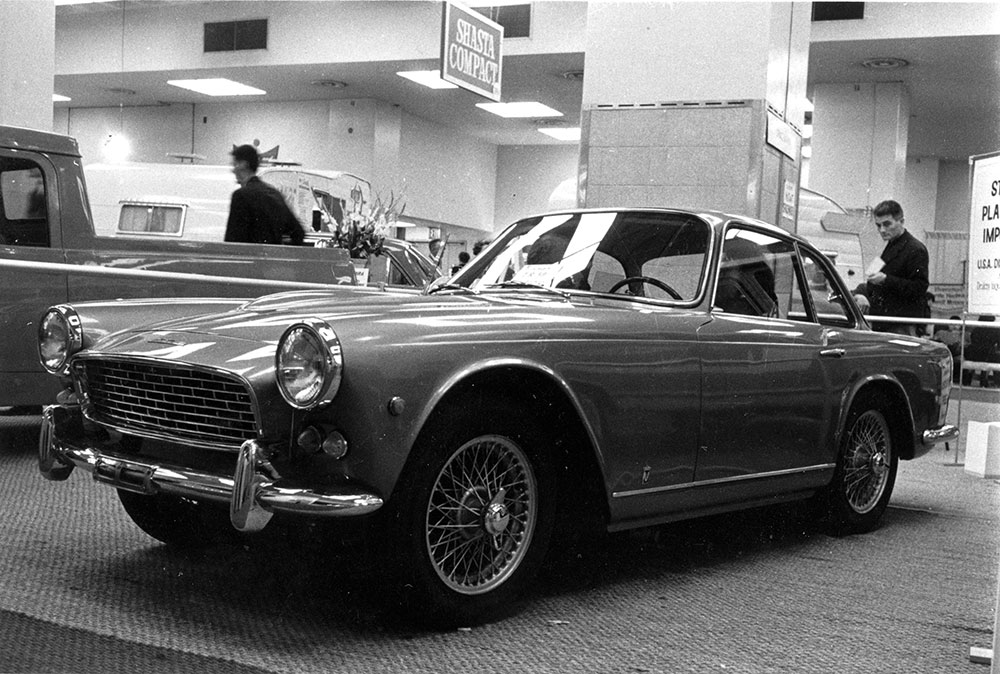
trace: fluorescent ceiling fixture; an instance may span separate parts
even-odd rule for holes
[[[459,87],[440,78],[440,70],[427,70],[425,71],[400,71],[395,74],[429,88],[436,89],[452,89]]]
[[[540,132],[550,136],[558,140],[567,141],[579,141],[581,137],[581,131],[580,127],[561,128],[544,127],[537,130]]]
[[[53,92],[52,99],[53,102],[66,102],[72,100],[70,97],[54,93]]]
[[[801,156],[804,158],[811,158],[812,153],[810,145],[804,145],[801,149]]]
[[[809,124],[803,126],[802,138],[807,139],[812,138],[813,134],[813,125]]]
[[[261,95],[266,94],[266,91],[223,78],[210,78],[206,79],[168,80],[168,84],[200,93],[210,96],[230,96]]]
[[[537,102],[528,101],[524,102],[494,103],[477,103],[476,106],[493,114],[506,118],[528,118],[561,117],[563,113]]]

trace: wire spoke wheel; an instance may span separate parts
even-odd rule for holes
[[[889,482],[892,457],[892,446],[890,432],[886,421],[882,414],[874,410],[869,410],[859,416],[851,428],[844,459],[844,473],[843,484],[844,494],[851,508],[860,515],[870,512],[879,504]]]
[[[483,435],[466,442],[445,462],[434,483],[427,506],[425,531],[427,550],[434,570],[450,590],[467,595],[486,594],[501,585],[516,571],[530,548],[538,514],[538,483],[531,464],[523,450],[509,438],[497,435]]]

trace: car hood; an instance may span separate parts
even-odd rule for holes
[[[350,292],[300,291],[271,295],[245,303],[235,310],[194,315],[135,326],[97,340],[89,351],[111,354],[150,357],[241,369],[260,358],[259,365],[273,363],[274,347],[290,324],[318,319],[331,325],[344,345],[385,344],[410,345],[425,342],[513,339],[536,339],[543,333],[557,333],[577,337],[592,336],[593,330],[618,330],[614,316],[637,310],[632,302],[579,295],[570,298],[550,292],[516,292],[424,295],[402,292],[359,289]]]

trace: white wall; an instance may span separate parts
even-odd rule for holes
[[[395,122],[398,126],[398,171],[381,171],[374,163],[378,103],[370,99],[243,104],[231,103],[112,109],[71,109],[65,116],[65,132],[78,139],[85,164],[107,160],[102,150],[110,134],[122,134],[132,140],[132,161],[165,162],[169,151],[204,155],[208,164],[229,164],[232,146],[245,143],[256,144],[262,152],[280,145],[279,159],[296,161],[308,168],[348,171],[373,181],[373,193],[387,199],[390,194],[404,196],[407,216],[489,232],[494,224],[497,147],[404,113]],[[372,178],[398,176],[395,184],[379,184]]]
[[[404,184],[395,192],[406,194],[406,215],[488,232],[492,230],[494,217],[497,157],[497,146],[475,139],[458,135],[453,131],[405,113],[401,119],[400,175],[404,176]]]
[[[936,229],[940,231],[952,231],[968,233],[970,226],[970,216],[971,202],[969,194],[969,167],[967,162],[941,162],[939,171],[936,213]]]
[[[912,158],[907,161],[905,189],[897,199],[903,207],[906,227],[918,240],[925,241],[924,233],[935,229],[936,210],[938,187],[938,160],[934,158]]]
[[[577,146],[504,146],[499,148],[497,166],[495,222],[493,227],[498,230],[522,217],[539,212],[576,207],[576,190],[579,150]]]

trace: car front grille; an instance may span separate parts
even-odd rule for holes
[[[123,430],[183,442],[237,448],[246,440],[256,437],[256,428],[253,399],[245,384],[237,378],[222,373],[168,364],[128,360],[87,359],[75,364],[77,374],[83,382],[88,398],[86,409],[88,416],[94,420]]]

